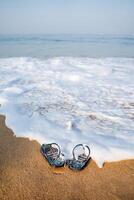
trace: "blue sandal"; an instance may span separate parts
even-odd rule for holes
[[[43,155],[47,160],[50,165],[56,167],[63,167],[65,163],[64,156],[61,152],[59,145],[55,143],[50,143],[52,144],[42,144],[41,148],[41,152]]]
[[[67,160],[66,163],[70,169],[75,170],[81,170],[85,168],[89,162],[91,158],[90,155],[90,149],[87,145],[79,144],[75,146],[72,153],[73,153],[73,159]]]

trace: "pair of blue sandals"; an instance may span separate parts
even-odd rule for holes
[[[55,143],[50,143],[52,144],[42,144],[41,148],[41,152],[43,155],[47,160],[50,165],[56,167],[62,167],[66,165],[71,169],[74,170],[81,170],[86,167],[90,160],[91,159],[90,154],[90,149],[87,145],[81,144],[76,145],[72,151],[73,157],[72,159],[65,160],[64,158],[64,154],[62,154],[60,149],[59,145]]]

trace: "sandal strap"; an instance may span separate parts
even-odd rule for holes
[[[82,162],[83,161],[84,162],[90,158],[90,149],[88,145],[79,144],[77,145],[73,148],[73,152],[71,153],[73,153],[73,157],[74,159],[79,161]],[[78,159],[76,159],[75,152],[75,151],[78,147],[82,147],[84,151],[84,153],[78,155]],[[85,147],[88,151],[88,155],[85,154]]]

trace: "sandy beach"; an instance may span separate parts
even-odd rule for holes
[[[70,170],[66,167],[61,169],[55,169],[49,166],[49,165],[43,157],[40,152],[40,147],[39,143],[35,141],[31,141],[26,138],[19,138],[15,136],[11,129],[7,128],[5,124],[5,117],[0,116],[0,199],[3,200],[46,200],[56,200],[60,199],[65,200],[84,200],[88,199],[93,200],[130,200],[134,199],[134,160],[130,160],[111,163],[105,163],[104,168],[98,168],[93,159],[88,166],[82,171],[78,172],[74,172]]]
[[[109,1],[103,0],[84,0],[58,0],[54,1],[46,0],[32,1],[2,0],[0,4],[0,115],[0,200],[134,200],[134,0],[113,0]]]

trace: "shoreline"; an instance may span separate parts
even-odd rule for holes
[[[84,200],[88,199],[113,200],[119,200],[121,199],[126,200],[133,199],[134,195],[134,159],[108,163],[109,162],[105,162],[103,168],[98,168],[95,162],[92,160],[86,168],[80,172],[76,172],[72,171],[66,167],[60,169],[56,169],[50,166],[40,153],[40,145],[37,141],[28,139],[29,138],[16,137],[11,129],[7,128],[5,124],[5,117],[0,114],[0,199],[21,200],[21,199],[40,200],[47,199],[56,200],[60,199],[71,200],[79,199]]]

